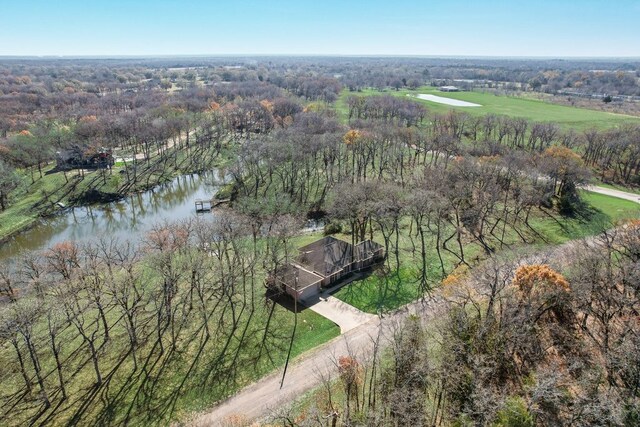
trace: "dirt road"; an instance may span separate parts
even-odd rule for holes
[[[165,144],[159,147],[156,145],[150,154],[150,157],[154,157],[160,154],[161,151],[165,151],[170,149],[174,147],[178,143],[178,139],[182,138],[184,134],[177,138],[170,138],[166,140]],[[117,150],[114,155],[115,162],[132,162],[135,156],[135,160],[145,160],[147,157],[144,152],[139,152],[134,156],[130,156],[126,157],[119,156],[118,151],[122,150]]]

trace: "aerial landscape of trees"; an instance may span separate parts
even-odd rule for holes
[[[338,373],[335,382],[327,381],[297,412],[287,408],[274,410],[270,420],[285,425],[295,419],[294,425],[322,425],[328,414],[339,413],[345,425],[494,425],[502,426],[565,425],[636,425],[638,421],[638,338],[637,312],[639,227],[637,221],[627,228],[607,233],[595,239],[531,258],[528,263],[508,258],[496,257],[463,279],[454,275],[442,283],[447,296],[438,302],[437,315],[427,319],[413,316],[392,328],[387,349],[375,347],[373,354],[353,354],[337,359]],[[566,277],[556,269],[567,270]]]
[[[63,241],[41,251],[25,251],[0,261],[0,304],[1,424],[167,424],[214,405],[292,358],[340,334],[333,323],[306,309],[295,314],[286,296],[268,294],[264,285],[270,273],[291,262],[298,246],[319,236],[301,233],[307,220],[321,221],[325,232],[354,243],[373,238],[385,247],[386,262],[335,295],[363,311],[382,316],[418,299],[437,298],[440,312],[434,322],[415,315],[396,327],[389,343],[366,360],[355,354],[337,355],[338,376],[325,384],[313,404],[284,409],[271,415],[277,425],[587,425],[636,425],[640,416],[638,303],[640,242],[639,209],[618,205],[610,211],[584,189],[591,183],[612,185],[635,193],[640,185],[640,121],[631,114],[605,127],[536,117],[438,108],[402,93],[452,82],[495,98],[508,88],[511,98],[536,94],[562,97],[561,90],[571,87],[589,95],[612,94],[615,107],[633,114],[640,91],[637,63],[621,62],[435,59],[431,58],[264,58],[0,60],[0,241],[6,240],[67,207],[106,203],[152,188],[182,175],[222,170],[229,180],[214,196],[230,205],[185,221],[164,220],[140,237],[126,240],[104,234],[88,241]]]

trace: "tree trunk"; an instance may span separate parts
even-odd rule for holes
[[[29,377],[26,371],[26,369],[23,356],[20,350],[19,345],[16,339],[12,337],[11,342],[14,347],[20,367],[21,373],[25,382],[28,392],[31,392],[32,388],[31,382]]]

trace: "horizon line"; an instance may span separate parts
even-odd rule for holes
[[[558,60],[636,60],[640,61],[640,56],[616,56],[546,55],[463,55],[455,54],[451,55],[439,54],[336,54],[310,53],[211,53],[209,54],[78,54],[60,55],[54,54],[32,55],[22,55],[0,54],[0,60],[9,59],[123,59],[145,59],[160,58],[164,59],[179,58],[245,58],[268,57],[313,57],[336,58],[419,58],[442,59],[509,59]]]

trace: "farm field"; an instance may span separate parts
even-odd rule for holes
[[[335,105],[341,117],[346,119],[348,114],[346,103],[347,97],[352,95],[363,96],[389,95],[406,97],[410,96],[427,107],[432,112],[442,114],[454,109],[459,112],[465,112],[471,115],[483,115],[492,114],[523,118],[541,122],[555,122],[565,129],[572,128],[578,130],[593,128],[606,129],[620,126],[627,123],[640,124],[640,117],[605,112],[565,106],[553,104],[538,100],[507,96],[500,96],[489,93],[477,92],[440,92],[437,88],[425,86],[414,90],[388,90],[383,92],[371,89],[360,92],[343,91]],[[481,105],[479,107],[456,107],[417,98],[421,94],[453,99]]]

